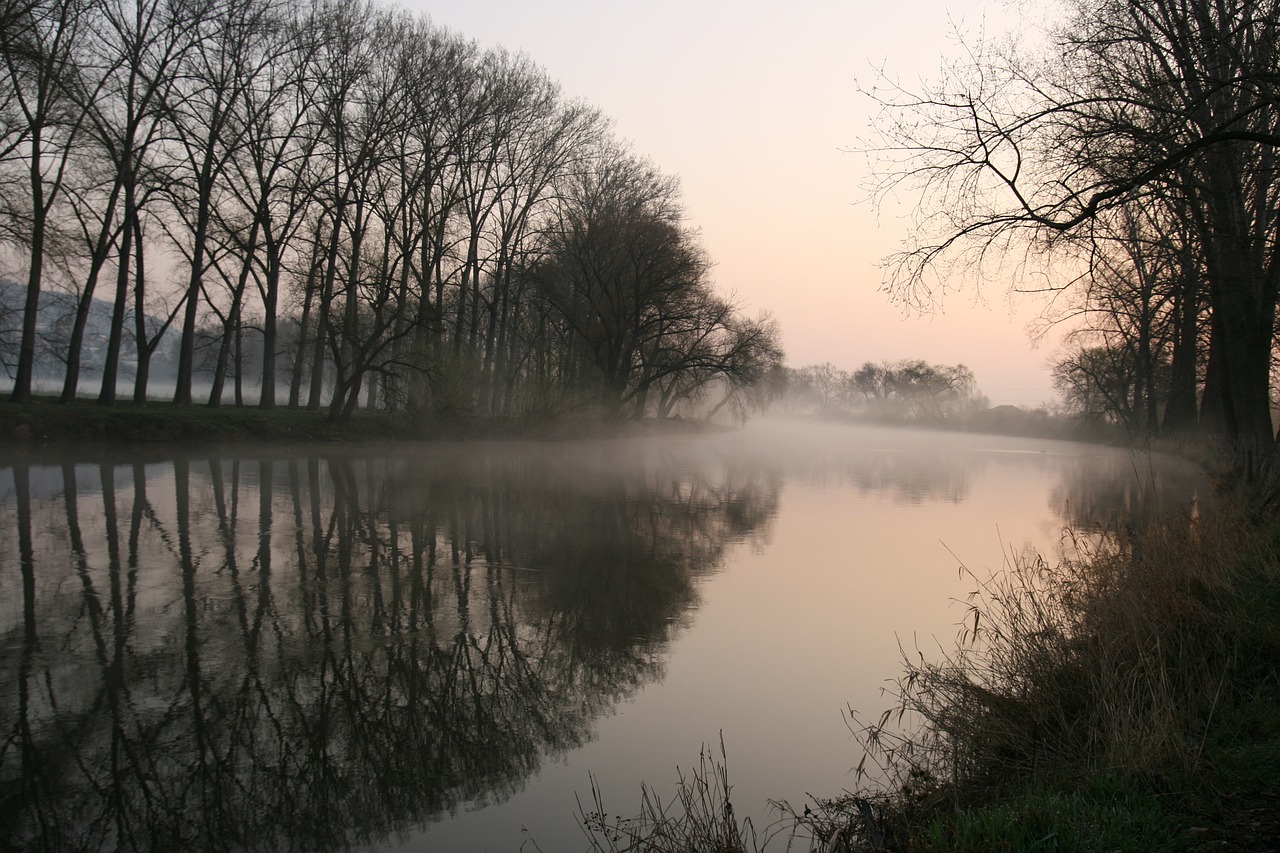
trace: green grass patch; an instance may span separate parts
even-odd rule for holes
[[[888,771],[889,785],[878,797],[879,818],[859,823],[847,849],[974,850],[1100,850],[1195,849],[1206,844],[1257,845],[1276,829],[1257,816],[1280,790],[1280,708],[1276,669],[1280,656],[1280,562],[1273,530],[1239,507],[1220,507],[1203,518],[1174,517],[1133,535],[1079,537],[1074,558],[1052,567],[1037,559],[1020,560],[1003,575],[975,582],[963,642],[943,661],[909,660],[896,690],[897,708],[860,732],[869,750]],[[904,734],[899,723],[920,721]]]
[[[135,442],[333,441],[386,438],[390,425],[386,418],[358,417],[343,425],[330,422],[322,412],[284,409],[268,410],[228,407],[176,407],[163,404],[100,406],[90,403],[56,404],[49,401],[22,404],[0,403],[0,436],[10,443],[46,444],[70,442],[106,443]]]
[[[1086,791],[1062,791],[1040,785],[992,804],[933,817],[923,828],[913,834],[911,849],[926,853],[1085,853],[1093,851],[1169,851],[1190,850],[1193,839],[1185,827],[1176,823],[1158,797],[1147,790],[1101,778]]]
[[[86,401],[63,405],[50,399],[18,404],[0,401],[0,440],[9,445],[35,446],[70,443],[107,444],[138,443],[357,442],[439,440],[510,439],[552,440],[684,434],[717,431],[724,428],[694,419],[647,419],[636,421],[613,421],[595,417],[517,418],[494,416],[442,417],[403,412],[394,414],[359,410],[345,421],[335,422],[322,410],[223,406],[215,408],[204,406],[178,407],[162,403],[135,405],[127,402],[105,407]]]

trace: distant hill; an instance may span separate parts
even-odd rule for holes
[[[37,353],[35,372],[37,380],[60,381],[65,374],[66,355],[78,300],[78,296],[55,290],[48,290],[41,293],[37,321]],[[16,367],[17,352],[21,338],[22,311],[26,295],[26,285],[0,278],[0,360],[10,377]],[[81,354],[82,377],[88,379],[101,377],[109,335],[113,304],[94,297],[90,308]],[[170,328],[153,358],[151,372],[154,377],[160,378],[175,373],[177,337]],[[134,312],[127,308],[124,322],[126,343],[121,354],[120,378],[132,378],[136,367],[133,342]],[[158,328],[164,320],[147,314],[148,328]]]

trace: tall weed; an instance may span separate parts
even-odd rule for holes
[[[939,661],[911,655],[894,690],[896,705],[874,724],[854,725],[887,784],[879,833],[908,832],[919,816],[947,809],[957,813],[1045,782],[1062,791],[1101,778],[1141,781],[1144,789],[1164,794],[1188,793],[1205,779],[1205,743],[1225,705],[1246,700],[1260,679],[1273,678],[1280,651],[1280,575],[1277,571],[1276,535],[1239,510],[1220,508],[1212,515],[1152,525],[1144,531],[1109,537],[1078,537],[1068,558],[1055,567],[1034,556],[1014,560],[1004,573],[975,583],[958,649]],[[835,800],[831,812],[837,817],[843,806]]]
[[[785,804],[770,836],[785,835],[785,848],[824,851],[1042,850],[1046,851],[1184,849],[1190,836],[1168,821],[1165,809],[1180,798],[1213,799],[1214,760],[1230,763],[1222,744],[1248,716],[1238,710],[1275,693],[1280,649],[1280,529],[1243,504],[1115,535],[1076,536],[1061,564],[1052,567],[1036,555],[1022,555],[989,580],[975,576],[957,649],[935,661],[920,653],[904,654],[905,670],[893,689],[894,706],[870,725],[849,717],[867,752],[857,769],[861,790],[831,799],[815,798],[800,812]],[[723,742],[719,760],[703,750],[698,768],[681,778],[677,795],[667,804],[645,786],[638,817],[609,817],[593,784],[593,808],[579,811],[593,851],[714,851],[742,853],[761,849],[751,822],[734,819]]]
[[[708,853],[754,853],[763,848],[749,817],[737,819],[732,804],[726,753],[722,736],[718,759],[706,746],[701,750],[699,764],[688,772],[680,771],[676,794],[667,802],[647,784],[642,784],[640,812],[634,816],[610,816],[603,803],[602,793],[593,778],[591,803],[588,807],[579,802],[578,821],[588,839],[592,853],[622,853],[627,850],[648,853],[675,853],[679,851],[704,851]]]

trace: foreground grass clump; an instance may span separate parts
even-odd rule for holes
[[[704,746],[697,767],[680,772],[676,795],[666,804],[654,789],[642,784],[640,813],[632,817],[610,816],[603,803],[602,791],[592,782],[592,807],[588,809],[579,803],[578,821],[588,839],[592,853],[622,853],[627,850],[642,853],[664,853],[668,851],[704,851],[708,853],[750,853],[762,849],[750,818],[738,820],[733,810],[724,743],[721,739],[719,759]]]
[[[809,850],[832,851],[910,850],[919,853],[1090,853],[1094,851],[1185,851],[1193,837],[1178,823],[1161,797],[1141,786],[1102,777],[1083,789],[1071,790],[1036,781],[1023,790],[1012,784],[1003,793],[991,793],[988,800],[958,809],[905,801],[897,794],[886,792],[817,801],[817,810],[798,819],[816,842]]]
[[[1053,568],[1035,556],[1018,560],[1000,576],[976,583],[957,650],[939,662],[912,655],[893,693],[896,705],[875,723],[855,725],[876,771],[860,765],[867,788],[832,799],[817,799],[800,813],[782,805],[790,830],[773,834],[786,850],[844,851],[1109,851],[1254,849],[1280,835],[1280,525],[1228,507],[1200,519],[1181,517],[1135,534],[1077,539],[1073,556]],[[598,809],[594,829],[606,832],[593,850],[759,850],[754,834],[733,833],[727,776],[704,756],[701,773],[682,780],[681,792],[666,810],[647,790],[641,818],[608,822]]]
[[[973,593],[959,650],[943,661],[910,660],[896,690],[897,707],[860,732],[891,784],[874,797],[875,810],[850,808],[850,798],[825,803],[825,816],[834,828],[845,814],[851,842],[835,849],[1014,850],[1178,849],[1212,838],[1223,842],[1250,830],[1234,822],[1252,795],[1266,800],[1280,787],[1280,765],[1274,764],[1280,651],[1280,543],[1274,523],[1260,524],[1240,511],[1221,509],[1203,519],[1180,518],[1132,535],[1077,541],[1074,557],[1053,568],[1036,558],[1023,560]],[[919,723],[903,735],[902,723]]]

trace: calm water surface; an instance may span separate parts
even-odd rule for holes
[[[952,602],[974,586],[958,567],[984,577],[1028,547],[1054,558],[1066,524],[1114,526],[1128,517],[1186,507],[1201,484],[1195,470],[1174,460],[1064,442],[826,426],[760,425],[735,434],[662,441],[531,443],[168,452],[112,457],[0,454],[0,727],[0,845],[37,850],[375,849],[452,850],[583,849],[574,796],[588,800],[593,775],[611,813],[635,814],[642,779],[667,792],[705,743],[726,742],[736,808],[767,825],[770,798],[799,802],[851,786],[860,753],[845,724],[848,707],[873,717],[889,704],[880,689],[900,671],[900,647],[928,652],[952,645],[963,610]]]

